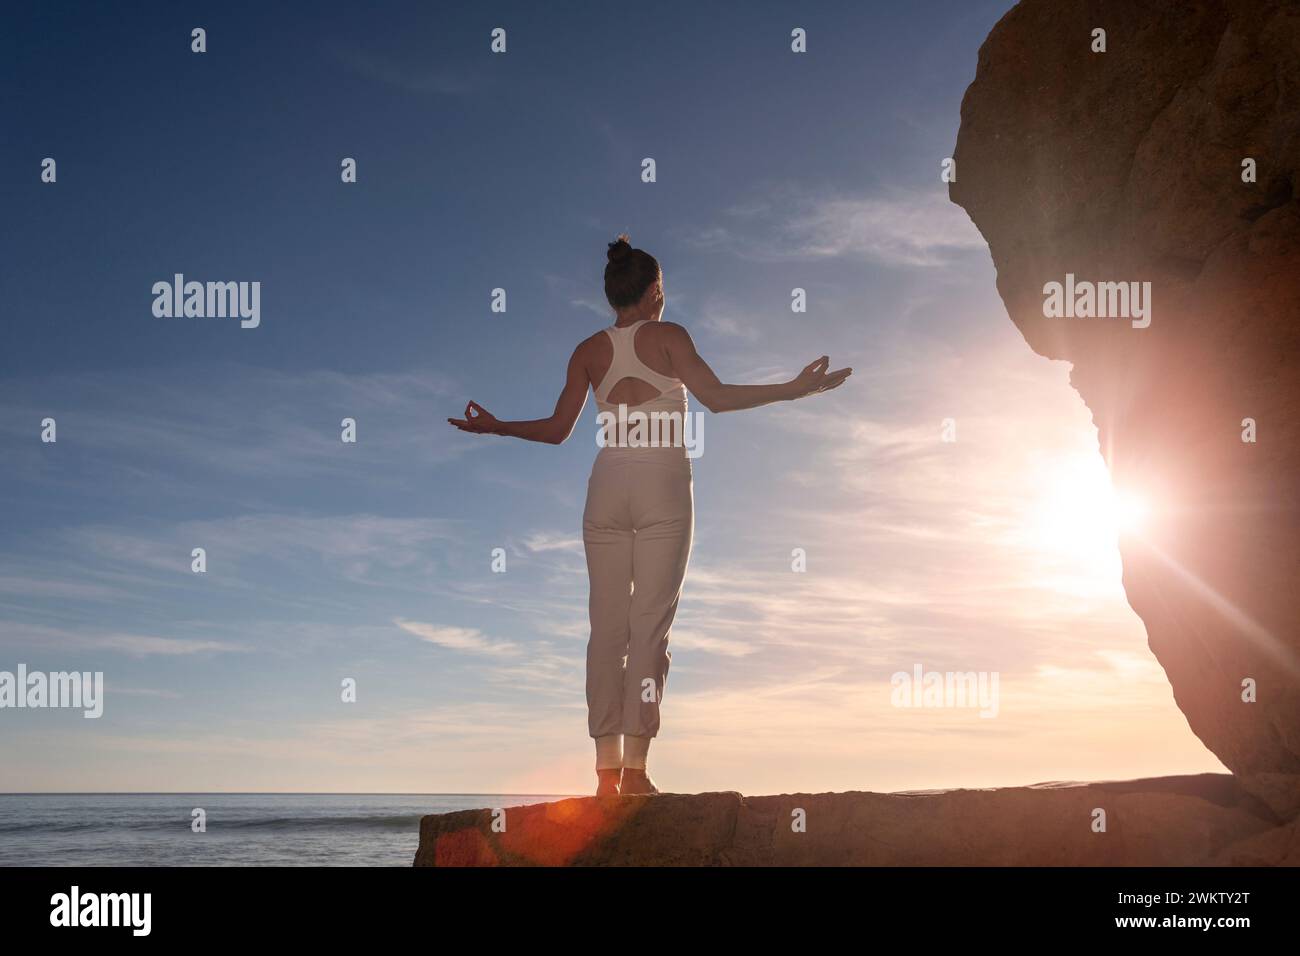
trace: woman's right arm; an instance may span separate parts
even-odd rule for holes
[[[823,356],[807,366],[790,382],[767,385],[740,385],[723,383],[697,351],[687,330],[678,324],[665,322],[666,346],[674,371],[697,400],[714,413],[747,409],[780,401],[792,400],[838,387],[853,372],[850,367],[828,373],[829,357]]]
[[[448,422],[463,431],[481,434],[493,434],[550,444],[560,444],[569,437],[585,405],[589,383],[582,343],[572,353],[568,366],[565,385],[558,399],[553,414],[545,419],[513,421],[498,420],[483,407],[472,401],[467,404],[464,419],[447,418]]]

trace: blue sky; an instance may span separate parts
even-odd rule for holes
[[[579,518],[595,437],[594,404],[561,448],[466,436],[444,424],[471,397],[505,419],[549,414],[572,346],[610,320],[601,289],[605,242],[624,229],[664,265],[668,319],[684,323],[725,381],[780,381],[823,352],[858,371],[844,389],[806,402],[705,419],[705,455],[696,464],[697,529],[654,766],[677,789],[892,789],[1218,769],[1186,727],[1121,590],[1114,542],[1078,503],[1099,498],[1106,482],[1088,413],[1067,385],[1068,368],[1033,356],[1004,315],[986,248],[939,178],[981,42],[1008,2],[779,4],[536,5],[316,4],[307,15],[268,4],[133,4],[124,9],[54,4],[7,15],[3,97],[4,310],[0,354],[0,668],[104,670],[109,692],[102,720],[59,711],[3,711],[0,789],[454,791],[586,790],[591,762],[581,690],[586,600]],[[888,706],[889,674],[914,664],[1002,674],[1002,716],[904,712]],[[261,323],[152,316],[152,284],[179,272],[191,279],[261,281]],[[808,54],[790,53],[792,27],[808,30]],[[958,442],[938,443],[942,418],[958,420]],[[489,53],[489,31],[507,29],[507,54]],[[791,288],[808,289],[808,313],[790,312]],[[208,573],[190,573],[191,548],[207,549]],[[358,702],[339,702],[341,678],[358,680]],[[356,445],[338,440],[343,416],[358,421]],[[58,443],[39,442],[43,417],[58,420]],[[358,160],[358,183],[340,183],[342,158]],[[808,574],[790,572],[793,547],[809,552]],[[208,53],[189,51],[194,26],[206,28]],[[44,157],[57,159],[58,183],[39,181]],[[489,311],[494,287],[507,289],[507,313]],[[640,182],[642,158],[656,159],[658,182]],[[491,573],[492,549],[506,549],[508,572]]]

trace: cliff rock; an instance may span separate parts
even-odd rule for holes
[[[1094,0],[1088,3],[1023,0],[998,23],[980,50],[977,71],[962,104],[950,198],[966,210],[989,244],[1001,297],[1011,318],[1036,353],[1072,363],[1071,382],[1091,410],[1113,482],[1155,505],[1145,529],[1120,540],[1124,587],[1193,732],[1257,795],[1285,817],[1300,811],[1300,344],[1300,6],[1288,0]],[[1068,276],[1091,282],[1150,282],[1150,320],[1045,317],[1045,286]],[[1093,50],[1096,29],[1105,30],[1105,53]],[[1243,690],[1254,686],[1256,702],[1243,701]]]

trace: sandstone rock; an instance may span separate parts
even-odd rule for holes
[[[505,810],[505,832],[493,832],[493,810],[477,810],[427,816],[422,819],[416,866],[579,865],[621,865],[697,866],[718,864],[720,851],[729,844],[740,795],[733,793],[710,793],[695,795],[664,794],[654,797],[575,798]]]
[[[423,817],[415,866],[576,865],[708,866],[968,865],[1086,866],[1101,865],[1300,865],[1300,844],[1294,822],[1283,826],[1265,806],[1242,790],[1231,775],[1206,775],[1092,784],[1041,784],[1033,787],[888,794],[863,792],[744,797],[736,792],[613,798],[578,798],[505,810],[505,832],[493,832],[493,810],[478,810]],[[792,812],[803,809],[807,830],[794,832]],[[1093,832],[1094,812],[1105,810],[1106,832]]]
[[[977,73],[963,100],[951,199],[965,208],[990,245],[1000,297],[1030,346],[1043,356],[1072,362],[1071,381],[1091,410],[1115,485],[1137,490],[1159,506],[1148,529],[1121,541],[1125,588],[1192,730],[1248,788],[1285,817],[1300,812],[1300,367],[1300,6],[1289,0],[1096,0],[1088,4],[1023,0],[998,23],[980,50]],[[1152,324],[1140,329],[1123,320],[1044,318],[1044,285],[1068,274],[1093,281],[1151,281]],[[1091,52],[1092,29],[1106,29],[1107,53]],[[1242,160],[1255,159],[1259,181],[1242,182]],[[1258,442],[1241,441],[1245,418],[1257,422]],[[1257,683],[1258,703],[1242,702],[1243,680]]]

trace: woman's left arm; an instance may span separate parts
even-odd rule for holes
[[[585,405],[589,384],[585,364],[580,357],[581,345],[574,352],[569,361],[565,385],[557,401],[554,412],[548,418],[523,421],[500,421],[472,400],[467,404],[464,419],[448,418],[448,422],[463,431],[484,434],[493,434],[558,445],[569,437]]]

